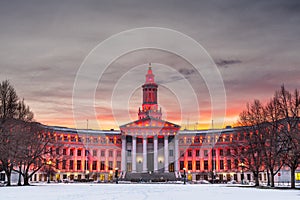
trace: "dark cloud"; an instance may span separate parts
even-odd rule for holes
[[[270,1],[252,0],[233,0],[221,1],[217,0],[205,1],[191,0],[183,1],[179,0],[153,1],[127,0],[112,1],[106,0],[63,0],[41,1],[33,0],[23,1],[0,1],[0,80],[10,79],[20,94],[34,110],[36,118],[42,121],[49,118],[52,109],[56,111],[63,110],[60,114],[63,119],[71,118],[72,108],[71,103],[72,91],[77,71],[84,59],[95,46],[112,35],[128,29],[139,27],[154,26],[173,29],[186,34],[201,44],[210,56],[216,58],[216,63],[219,67],[225,84],[229,100],[228,110],[231,105],[239,106],[241,97],[245,99],[262,98],[269,98],[269,94],[284,83],[292,88],[299,87],[300,65],[299,59],[300,45],[300,0],[276,0]],[[180,84],[186,79],[195,85],[206,86],[203,81],[196,79],[196,73],[192,67],[176,58],[161,52],[157,53],[156,57],[151,53],[126,55],[127,61],[114,65],[105,72],[105,76],[100,79],[98,96],[110,97],[114,87],[128,65],[133,66],[150,62],[157,63],[162,63],[173,68],[180,73],[174,74],[170,73],[160,74],[159,69],[154,69],[158,84]],[[128,88],[133,88],[144,82],[144,72],[142,71],[131,77],[132,81],[122,85]],[[197,93],[204,95],[201,87]],[[201,96],[202,100],[210,98]]]
[[[215,62],[216,63],[218,67],[223,67],[227,68],[228,66],[242,63],[242,61],[237,59],[226,59],[228,60],[224,59],[220,59]]]
[[[195,70],[194,69],[190,69],[182,68],[183,69],[179,69],[179,72],[185,76],[188,76],[193,74],[194,72],[195,74]]]

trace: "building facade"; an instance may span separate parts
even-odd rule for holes
[[[49,178],[53,181],[59,181],[66,180],[70,181],[92,179],[95,181],[112,181],[116,170],[120,172],[118,176],[123,179],[129,173],[147,173],[151,174],[160,173],[173,173],[176,178],[181,178],[183,173],[186,173],[188,181],[197,180],[214,180],[220,182],[245,180],[246,181],[253,181],[252,174],[241,168],[239,161],[232,156],[231,147],[231,143],[234,141],[244,140],[244,135],[231,128],[214,130],[180,130],[180,126],[167,121],[162,120],[162,111],[157,102],[157,94],[158,86],[155,82],[153,73],[150,66],[146,75],[146,80],[142,87],[143,93],[143,101],[142,106],[138,111],[138,119],[125,125],[120,126],[120,130],[81,130],[51,126],[46,127],[55,133],[56,141],[61,145],[57,146],[50,146],[53,155],[57,155],[57,159],[47,161],[48,165],[33,176],[32,181],[45,181]],[[260,181],[266,181],[266,174],[262,173],[260,176]]]

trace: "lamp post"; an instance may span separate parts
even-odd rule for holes
[[[120,168],[115,168],[115,174],[116,184],[118,184],[118,169]]]
[[[211,153],[212,157],[211,159],[213,160],[211,161],[212,167],[212,173],[211,171],[212,184],[214,184],[215,172],[215,164],[214,160],[215,152],[214,148],[212,147]]]
[[[241,177],[241,182],[243,185],[244,181],[244,171],[245,165],[242,161],[242,164],[241,162],[239,166],[241,167],[241,174],[242,172]]]
[[[186,168],[183,168],[184,174],[183,173],[184,180],[184,184],[186,184]]]
[[[47,183],[50,183],[50,171],[52,163],[52,161],[50,160],[45,163],[48,165],[47,180],[48,178]]]

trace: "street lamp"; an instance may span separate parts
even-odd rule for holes
[[[50,171],[52,163],[52,161],[50,160],[45,163],[48,165],[48,171],[47,176],[48,174],[47,179],[48,177],[47,183],[50,183]]]
[[[186,168],[183,168],[184,174],[183,173],[184,180],[184,184],[186,184]]]
[[[118,184],[118,169],[120,168],[115,168],[115,174],[116,184]]]
[[[243,185],[244,181],[244,172],[245,164],[243,162],[238,165],[240,166],[242,170],[241,171],[242,175],[241,173],[241,182]]]

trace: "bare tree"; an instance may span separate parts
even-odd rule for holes
[[[13,167],[15,163],[15,156],[17,155],[18,151],[17,151],[21,146],[17,143],[21,141],[18,140],[19,134],[17,128],[20,124],[20,122],[12,119],[19,119],[25,121],[33,121],[33,114],[30,110],[29,106],[25,106],[24,99],[20,101],[13,86],[12,86],[8,80],[6,80],[0,83],[0,144],[0,164],[1,168],[5,171],[8,181],[8,185],[10,185],[11,174]]]
[[[26,105],[24,101],[24,99],[23,99],[18,102],[17,111],[17,117],[15,118],[25,121],[32,121],[34,116],[33,112],[30,110],[29,106]]]
[[[55,145],[56,141],[53,132],[45,128],[39,123],[32,122],[30,123],[25,123],[22,131],[19,136],[24,138],[22,142],[21,148],[18,154],[18,167],[14,168],[14,170],[22,175],[24,180],[24,185],[29,185],[29,180],[33,175],[47,164],[47,160],[50,156],[51,151],[49,146]],[[54,155],[57,156],[59,155]],[[53,159],[55,158],[50,158]]]
[[[13,128],[15,125],[12,120],[4,120],[6,121],[1,121],[0,128],[0,158],[1,168],[4,170],[7,177],[7,186],[11,186],[11,175],[13,168],[13,159],[14,161],[13,155],[15,150],[14,147],[15,139],[15,135],[10,132],[14,129]]]
[[[300,162],[300,132],[299,128],[300,120],[300,98],[298,90],[296,89],[293,94],[286,90],[284,86],[282,86],[280,91],[275,92],[277,96],[278,94],[278,98],[283,114],[283,118],[281,122],[281,130],[283,131],[285,138],[284,142],[286,150],[285,159],[285,164],[288,165],[291,170],[291,188],[295,188],[295,172]]]
[[[243,163],[242,167],[247,169],[253,173],[255,181],[255,186],[259,186],[259,174],[263,169],[263,158],[264,154],[262,146],[264,146],[265,141],[263,137],[261,137],[265,129],[265,124],[266,116],[262,105],[259,100],[254,100],[253,104],[247,104],[247,109],[240,114],[240,118],[239,123],[240,126],[238,130],[240,134],[244,137],[238,141],[234,143],[234,156]]]
[[[262,145],[263,150],[264,154],[264,164],[267,168],[268,180],[268,186],[271,181],[271,187],[275,187],[274,177],[280,170],[284,163],[282,157],[284,156],[285,148],[283,144],[284,142],[284,136],[280,130],[281,124],[282,112],[280,108],[280,104],[278,99],[278,95],[275,94],[268,104],[266,105],[264,109],[267,116],[267,124],[266,128],[264,132],[261,136],[262,136],[264,141],[265,141],[265,145]]]
[[[18,102],[18,97],[15,90],[8,80],[6,80],[0,83],[0,119],[15,118],[17,112]]]

